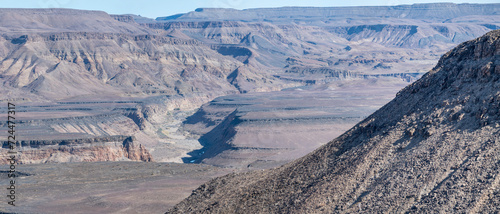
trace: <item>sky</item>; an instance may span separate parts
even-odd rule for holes
[[[455,0],[451,1],[443,0],[424,0],[418,1],[396,0],[353,0],[349,1],[341,0],[0,0],[0,8],[66,8],[90,10],[100,10],[112,14],[134,14],[152,18],[166,16],[193,11],[197,8],[233,8],[238,9],[257,8],[272,7],[295,6],[334,7],[332,6],[391,6],[405,4],[443,2],[464,3],[500,3],[500,0],[491,0],[469,1]]]

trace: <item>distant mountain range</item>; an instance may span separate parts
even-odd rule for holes
[[[295,7],[238,10],[230,9],[198,9],[189,13],[146,21],[138,16],[122,15],[109,15],[103,12],[62,9],[0,9],[0,27],[2,34],[4,51],[0,53],[2,82],[9,86],[42,96],[63,97],[95,93],[101,88],[108,90],[117,90],[118,94],[162,92],[160,94],[212,93],[210,88],[215,85],[222,94],[266,90],[281,88],[289,82],[307,82],[308,78],[294,74],[297,70],[330,68],[359,73],[386,73],[425,72],[432,65],[425,60],[435,59],[448,48],[459,43],[479,36],[500,26],[500,4],[463,4],[439,3],[380,7],[307,8]],[[211,80],[209,88],[189,77],[193,70]],[[74,70],[70,76],[80,73],[78,77],[52,78],[60,70]],[[66,89],[55,92],[48,86],[59,85]],[[81,85],[79,92],[72,90],[70,85]],[[143,55],[138,58],[133,58],[136,54]],[[121,59],[117,61],[115,55],[119,55]],[[262,79],[271,80],[264,83]],[[182,87],[176,87],[180,82]]]
[[[389,6],[368,6],[346,7],[293,7],[271,8],[243,9],[245,10],[214,8],[199,8],[192,12],[170,16],[156,18],[155,21],[239,21],[254,22],[258,21],[275,22],[305,22],[318,23],[332,20],[345,19],[350,20],[372,18],[382,18],[386,19],[390,18],[403,19],[431,20],[443,22],[453,22],[455,18],[467,16],[478,16],[500,15],[500,4],[465,4],[443,3],[431,3],[429,4],[420,4]],[[476,22],[476,20],[469,20],[469,22]]]

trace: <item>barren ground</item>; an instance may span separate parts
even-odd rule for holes
[[[16,180],[16,207],[10,207],[4,199],[0,205],[0,212],[31,213],[157,213],[162,213],[189,195],[193,189],[215,177],[227,174],[231,170],[200,164],[155,163],[133,162],[94,162],[91,163],[28,164],[16,166],[20,176]],[[4,194],[9,181],[6,172],[8,166],[2,165],[0,169],[0,185]]]

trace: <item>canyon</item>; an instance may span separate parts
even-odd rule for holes
[[[492,30],[500,29],[500,4],[464,4],[437,3],[376,7],[317,8],[293,7],[237,10],[233,9],[200,8],[188,13],[152,19],[135,15],[111,15],[104,12],[67,9],[0,9],[0,104],[16,104],[16,134],[19,168],[30,182],[49,179],[46,171],[52,169],[67,170],[59,175],[68,178],[66,185],[78,185],[84,181],[71,179],[79,169],[108,167],[115,163],[120,166],[167,167],[162,164],[186,169],[185,178],[196,171],[193,182],[183,183],[180,175],[162,174],[157,179],[183,186],[179,196],[166,203],[157,200],[151,212],[163,212],[189,195],[191,190],[212,178],[235,171],[242,172],[279,167],[318,149],[352,128],[397,96],[398,92],[427,74],[445,53],[460,43],[476,38]],[[75,197],[71,203],[80,204],[73,212],[106,202],[114,196],[107,195],[97,200]],[[116,203],[95,212],[137,212],[139,206]],[[23,212],[41,209],[42,199],[31,198]],[[1,139],[0,164],[7,164],[7,140]],[[102,177],[113,187],[114,181],[130,175],[116,174]],[[43,194],[41,184],[30,186],[30,194]],[[60,205],[43,208],[43,212],[54,213]],[[0,132],[7,133],[8,124],[0,121]],[[182,210],[192,202],[184,202],[175,209]],[[0,115],[7,115],[7,108],[0,108]],[[425,132],[416,127],[414,133]],[[69,193],[60,193],[68,197],[74,197]],[[0,211],[11,212],[5,206]],[[162,183],[155,180],[160,189]]]

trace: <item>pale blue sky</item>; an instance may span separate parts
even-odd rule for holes
[[[0,0],[0,8],[67,8],[91,10],[100,10],[105,11],[111,14],[135,14],[147,17],[154,18],[162,16],[167,16],[192,11],[197,8],[208,7],[244,9],[249,8],[275,7],[290,6],[314,6],[318,7],[341,6],[370,6],[374,5],[389,6],[404,4],[422,3],[443,2],[466,3],[500,3],[500,0],[461,1],[461,0],[448,1],[444,0],[439,1],[425,0],[416,1],[398,0],[353,0],[349,1],[341,0],[172,0],[79,0]]]

